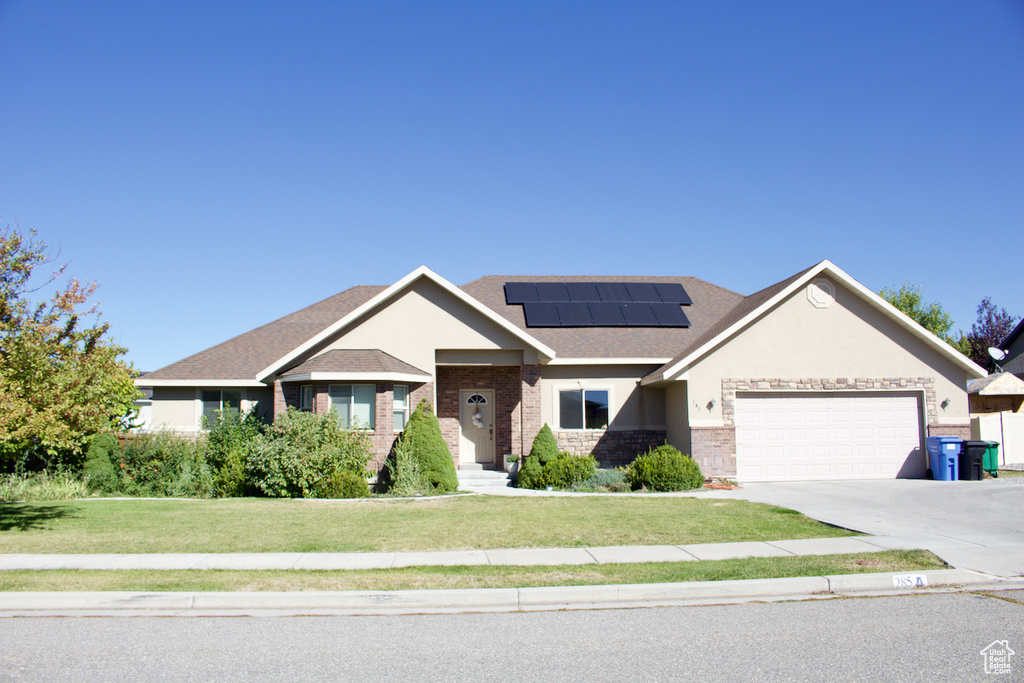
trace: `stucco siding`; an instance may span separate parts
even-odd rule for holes
[[[638,380],[653,370],[654,366],[543,366],[541,379],[542,419],[554,430],[558,430],[558,391],[565,389],[584,389],[607,390],[609,394],[609,430],[641,430],[646,429],[665,430],[666,424],[665,389],[654,387],[641,387]]]
[[[928,378],[934,382],[936,402],[947,404],[937,410],[937,423],[967,423],[968,407],[966,389],[967,373],[932,347],[850,291],[838,287],[834,301],[826,308],[815,307],[802,289],[696,363],[686,374],[690,403],[702,407],[699,415],[691,414],[691,426],[712,426],[723,423],[723,379],[792,378],[847,378],[852,386],[859,377],[875,380],[894,378]]]
[[[192,387],[154,387],[153,392],[151,429],[158,429],[180,430],[193,431],[197,429],[196,412],[196,389]]]
[[[690,454],[692,450],[689,423],[690,409],[688,399],[687,382],[677,382],[665,389],[665,399],[667,419],[666,441],[685,454]]]
[[[524,342],[511,333],[430,281],[422,280],[413,285],[394,300],[352,324],[322,350],[337,349],[379,349],[424,371],[433,373],[437,349],[495,351],[524,348]],[[531,348],[524,353],[526,363],[537,363],[536,353]]]

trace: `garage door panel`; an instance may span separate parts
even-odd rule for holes
[[[818,479],[924,477],[925,464],[922,452],[919,398],[916,394],[876,394],[860,392],[855,394],[793,394],[737,396],[735,407],[737,430],[737,474],[747,481]]]

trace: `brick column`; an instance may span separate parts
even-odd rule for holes
[[[275,380],[273,386],[273,402],[272,419],[285,412],[287,408],[282,383],[280,380]]]
[[[542,427],[541,408],[541,387],[540,383],[541,371],[540,366],[532,366],[522,365],[520,369],[520,379],[521,393],[520,416],[521,426],[519,443],[520,455],[528,453],[537,434]]]

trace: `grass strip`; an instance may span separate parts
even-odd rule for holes
[[[130,500],[99,499],[38,503],[0,503],[0,553],[31,553],[81,554],[98,553],[379,552],[541,547],[585,547],[619,545],[651,545],[774,540],[849,536],[853,533],[817,522],[791,510],[747,501],[697,498],[530,497],[455,496],[424,500],[344,500],[196,499]]]
[[[76,570],[0,571],[0,591],[311,591],[493,588],[653,583],[773,578],[945,569],[948,565],[928,551],[892,550],[870,554],[755,558],[695,562],[519,567],[493,566],[454,567],[416,567],[381,570],[337,571],[271,570],[248,571],[206,570],[158,571],[148,570],[112,571]]]

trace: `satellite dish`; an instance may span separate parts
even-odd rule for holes
[[[1006,357],[1006,351],[1003,350],[997,347],[989,347],[987,351],[990,356],[996,361],[1003,361]]]

